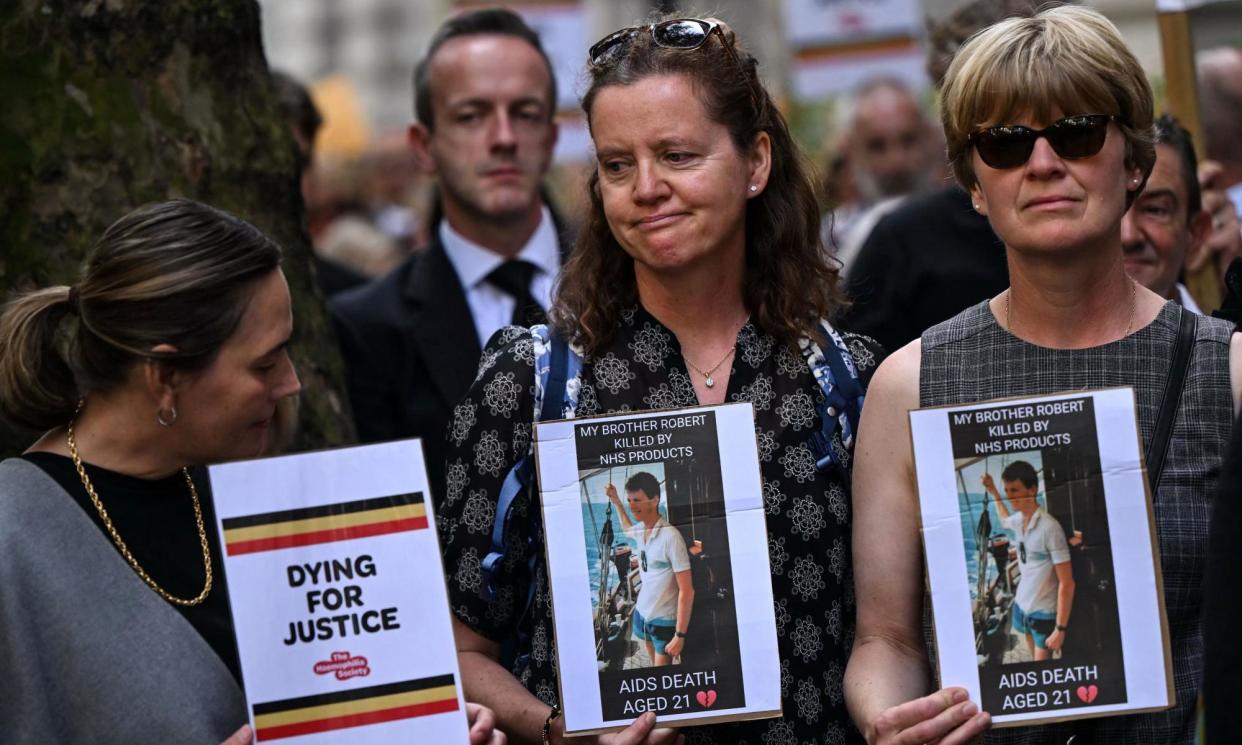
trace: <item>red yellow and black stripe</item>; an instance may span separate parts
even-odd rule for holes
[[[439,676],[350,690],[256,704],[252,708],[256,739],[260,742],[296,736],[414,718],[458,710],[457,691],[453,674]]]
[[[422,492],[416,492],[356,501],[230,518],[223,520],[226,551],[229,556],[423,529],[428,524]]]

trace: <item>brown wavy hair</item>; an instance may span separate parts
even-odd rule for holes
[[[748,201],[746,211],[746,269],[742,298],[756,326],[795,347],[799,339],[817,334],[819,320],[832,316],[843,302],[836,262],[824,250],[819,232],[821,213],[805,158],[793,140],[785,120],[757,75],[757,60],[739,44],[731,29],[715,35],[695,51],[656,47],[649,32],[639,30],[618,58],[590,70],[591,82],[581,102],[590,126],[593,103],[600,90],[610,86],[627,86],[652,76],[686,75],[712,121],[725,127],[739,153],[747,153],[760,132],[766,132],[771,140],[771,169],[765,190]],[[589,177],[589,209],[573,253],[561,273],[551,314],[552,325],[560,335],[592,355],[609,342],[617,330],[622,311],[638,303],[633,261],[619,245],[607,224],[597,169]],[[732,45],[737,61],[724,46]]]

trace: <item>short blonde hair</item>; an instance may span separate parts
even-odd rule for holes
[[[1140,65],[1113,24],[1095,10],[1073,6],[1053,7],[1029,18],[1011,18],[979,31],[960,49],[947,71],[942,91],[941,112],[949,160],[959,184],[970,190],[976,183],[968,138],[983,125],[1009,122],[1013,117],[1028,113],[1036,122],[1050,122],[1055,107],[1065,115],[1086,114],[1112,114],[1126,140],[1126,166],[1140,168],[1144,183],[1155,162],[1152,90]],[[1127,204],[1138,192],[1129,192]]]

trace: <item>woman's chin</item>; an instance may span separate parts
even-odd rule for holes
[[[232,453],[228,460],[243,460],[261,457],[272,454],[275,429],[272,425],[274,420],[270,419],[263,422],[252,425],[235,441]]]

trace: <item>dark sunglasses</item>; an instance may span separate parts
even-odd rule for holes
[[[736,53],[727,39],[720,24],[709,20],[683,18],[668,20],[643,26],[636,26],[622,29],[606,36],[589,48],[588,57],[592,67],[602,67],[618,59],[637,34],[649,30],[656,45],[660,47],[683,50],[694,50],[702,46],[714,32],[720,35],[722,44],[737,63]]]
[[[1095,114],[1070,116],[1061,119],[1043,129],[1036,130],[1020,125],[998,125],[977,131],[968,136],[968,142],[972,144],[985,164],[994,169],[1007,169],[1021,166],[1029,159],[1037,139],[1043,136],[1059,157],[1072,160],[1094,156],[1101,150],[1106,140],[1108,123],[1117,118],[1110,115]]]

